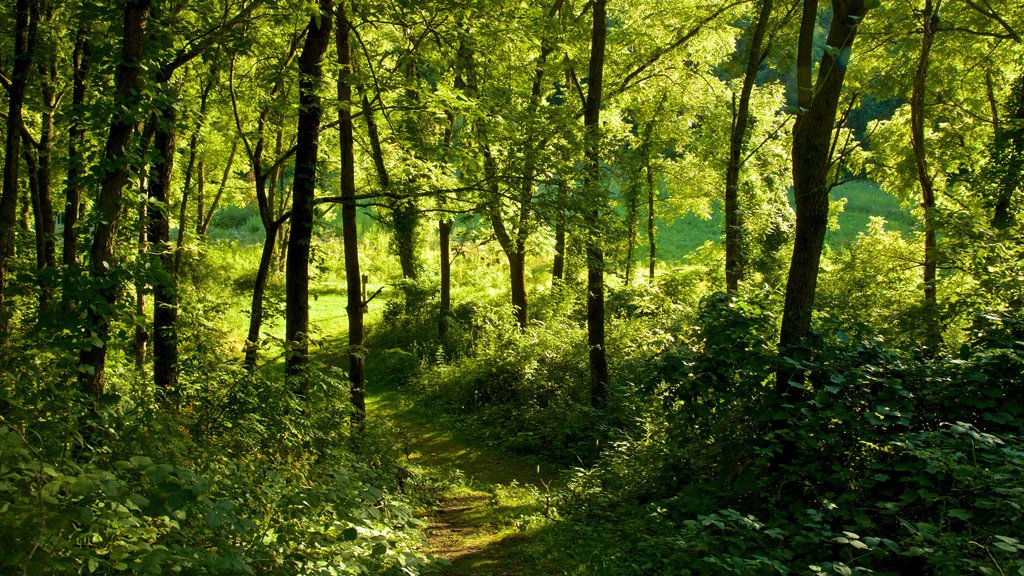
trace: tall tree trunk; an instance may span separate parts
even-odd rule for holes
[[[762,46],[773,6],[773,0],[763,0],[751,37],[746,69],[738,103],[735,107],[730,141],[729,158],[726,173],[725,206],[725,234],[726,256],[725,270],[727,291],[736,292],[743,277],[743,262],[742,258],[743,236],[739,205],[739,178],[749,116],[750,99],[762,58]]]
[[[601,104],[606,35],[606,0],[595,0],[593,6],[593,22],[588,76],[589,80],[584,116],[586,147],[586,166],[585,181],[588,203],[585,213],[587,229],[587,323],[590,373],[591,405],[596,408],[603,408],[608,403],[609,375],[605,345],[604,272],[604,260],[601,224],[601,209],[606,202],[606,194],[601,188],[600,143],[601,136],[599,122]]]
[[[15,0],[14,58],[12,72],[8,89],[8,104],[2,190],[0,194],[0,344],[6,343],[10,332],[11,312],[6,301],[8,285],[9,260],[13,255],[16,213],[18,202],[18,177],[20,154],[22,111],[29,72],[35,50],[38,9],[34,4],[35,0]]]
[[[80,352],[79,383],[86,393],[98,396],[103,394],[107,346],[110,330],[109,321],[119,288],[116,280],[108,274],[116,265],[114,254],[117,227],[120,220],[124,186],[127,180],[127,163],[122,160],[132,139],[133,120],[119,110],[112,115],[110,127],[101,162],[107,168],[102,180],[97,206],[99,213],[90,251],[90,271],[105,307],[91,306],[87,308],[87,327],[95,334],[91,344]],[[116,97],[122,107],[130,111],[134,109],[142,70],[141,63],[144,46],[143,40],[152,0],[129,0],[124,9],[121,59],[116,72]]]
[[[649,280],[653,282],[655,277],[656,261],[656,218],[655,209],[656,191],[650,158],[648,157],[646,163],[645,169],[647,181],[647,235],[649,252],[648,256],[649,270]]]
[[[922,208],[924,212],[924,229],[925,235],[924,258],[924,325],[926,346],[934,351],[941,344],[941,331],[939,325],[936,284],[937,280],[937,247],[935,213],[935,198],[934,183],[928,168],[924,126],[925,122],[925,96],[931,49],[938,28],[939,18],[938,14],[943,0],[925,0],[925,5],[921,14],[923,29],[919,59],[913,82],[912,93],[910,101],[911,119],[911,138],[917,174],[922,193]]]
[[[347,299],[346,308],[348,319],[348,352],[351,402],[355,410],[356,427],[361,428],[365,419],[365,382],[363,340],[364,324],[364,304],[362,295],[358,243],[356,194],[354,175],[354,151],[353,124],[351,111],[352,99],[352,64],[350,40],[350,24],[346,12],[345,0],[340,1],[337,13],[336,46],[340,68],[337,84],[339,125],[340,133],[342,220]]]
[[[438,330],[439,340],[444,343],[447,336],[451,311],[451,261],[450,242],[454,221],[443,216],[438,221],[439,236],[440,268],[440,304]]]
[[[847,65],[859,24],[865,13],[864,0],[832,0],[833,16],[826,44],[834,48],[823,52],[815,87],[810,85],[810,46],[813,41],[817,5],[815,0],[805,0],[799,40],[798,66],[800,113],[796,120],[792,148],[793,179],[796,202],[796,227],[793,252],[787,283],[780,339],[780,353],[785,355],[809,333],[821,253],[827,225],[829,202],[827,177],[830,165],[830,142]],[[781,368],[777,375],[775,391],[784,396],[790,392],[789,382],[791,374]]]
[[[1024,72],[1017,77],[1010,91],[1007,104],[1010,117],[1008,122],[995,122],[996,162],[1001,172],[997,185],[996,195],[991,225],[1002,230],[1009,227],[1016,221],[1011,207],[1014,193],[1021,185],[1024,168]],[[994,101],[994,96],[989,96],[993,103],[993,118],[998,119],[997,107]]]
[[[146,285],[143,278],[138,277],[135,282],[135,336],[133,344],[133,350],[136,368],[139,373],[144,373],[148,353],[150,334],[146,327],[144,320],[146,316]],[[140,258],[146,257],[148,236],[148,203],[140,203],[138,207],[137,222],[138,220],[137,250]],[[142,185],[143,190],[147,189],[144,179]]]
[[[153,275],[153,338],[154,384],[166,391],[174,391],[178,382],[178,352],[177,329],[178,304],[177,299],[177,283],[174,273],[175,251],[170,239],[170,226],[168,214],[176,135],[175,123],[176,117],[173,105],[169,105],[161,111],[154,139],[156,156],[150,170],[148,195],[150,199],[148,222],[151,270]]]
[[[40,316],[45,315],[51,299],[53,290],[53,278],[47,273],[56,267],[56,222],[52,198],[52,157],[54,138],[54,115],[57,104],[56,86],[58,81],[55,53],[49,57],[49,61],[40,65],[42,103],[41,128],[37,151],[36,177],[38,198],[37,234],[42,252],[38,258],[38,265],[40,288]],[[48,9],[47,19],[52,22],[52,10]]]
[[[292,198],[291,231],[288,243],[286,277],[286,341],[290,349],[286,359],[286,375],[297,376],[307,364],[309,323],[308,296],[310,254],[313,228],[316,174],[322,106],[319,91],[323,75],[322,62],[329,44],[333,9],[332,0],[319,0],[319,14],[310,18],[302,51],[298,60],[300,76],[299,87],[299,110]],[[301,394],[306,394],[308,383],[307,378],[301,378],[296,389]]]
[[[253,290],[250,309],[250,319],[245,352],[245,366],[250,370],[255,368],[258,357],[259,342],[264,314],[264,300],[266,288],[272,269],[278,225],[274,223],[269,227],[265,229],[265,237]]]
[[[84,172],[84,149],[86,142],[86,132],[82,118],[85,113],[85,90],[91,67],[91,46],[88,26],[82,23],[76,33],[76,38],[72,58],[73,70],[72,107],[71,122],[68,132],[68,161],[64,218],[62,264],[67,267],[78,264],[78,222],[80,213],[82,186],[81,180]],[[70,295],[66,291],[62,296],[65,310],[69,308],[71,301]]]

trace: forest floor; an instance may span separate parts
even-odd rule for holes
[[[370,419],[376,418],[393,428],[410,467],[416,469],[431,495],[430,502],[424,511],[427,523],[425,552],[443,561],[437,563],[439,575],[510,576],[565,573],[566,569],[544,553],[543,536],[553,510],[553,490],[560,474],[553,465],[534,462],[498,451],[481,440],[454,429],[449,419],[436,417],[426,408],[415,404],[396,388],[374,391],[369,389],[367,413]]]

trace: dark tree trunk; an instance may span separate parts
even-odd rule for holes
[[[521,329],[525,329],[529,324],[528,307],[528,296],[526,284],[526,255],[524,246],[518,244],[516,248],[506,254],[509,263],[510,275],[511,301],[517,323]]]
[[[743,235],[739,204],[739,178],[749,116],[750,99],[762,58],[762,45],[772,11],[773,0],[763,0],[760,11],[751,37],[746,69],[739,99],[735,108],[730,143],[729,157],[726,174],[725,205],[725,237],[726,255],[725,270],[727,291],[736,292],[743,277],[743,261],[742,257]]]
[[[168,213],[176,135],[175,124],[176,116],[173,106],[167,106],[161,113],[154,139],[156,156],[150,170],[149,191],[150,202],[148,225],[151,256],[150,263],[153,276],[153,342],[154,382],[156,386],[168,391],[176,389],[178,383],[177,300],[177,285],[174,274],[175,251],[170,239],[170,230]]]
[[[289,348],[286,360],[286,375],[298,375],[307,363],[309,322],[308,298],[309,262],[313,228],[316,174],[322,106],[319,91],[323,75],[322,64],[330,39],[332,0],[319,0],[319,17],[311,17],[307,28],[305,41],[298,60],[300,76],[299,87],[299,111],[291,212],[291,231],[288,243],[286,277],[286,323],[285,338]],[[305,394],[309,382],[301,377],[297,387],[298,393]]]
[[[656,192],[650,158],[648,158],[645,169],[647,181],[647,235],[649,251],[648,257],[649,269],[649,280],[653,281],[655,276],[656,262],[656,228],[655,224],[656,220],[655,208]]]
[[[911,138],[917,174],[922,193],[922,208],[924,212],[925,243],[924,250],[924,325],[926,346],[934,351],[941,344],[941,331],[939,327],[936,286],[937,278],[937,253],[934,182],[929,172],[924,128],[925,120],[925,96],[931,49],[935,35],[938,29],[939,18],[938,14],[942,0],[926,0],[922,15],[923,32],[918,63],[914,78],[910,102],[911,118]]]
[[[352,99],[352,65],[350,39],[350,24],[347,17],[344,0],[339,3],[336,36],[336,46],[340,68],[337,86],[340,136],[342,219],[347,298],[346,309],[348,317],[348,352],[351,402],[355,410],[356,427],[361,428],[365,419],[365,382],[363,341],[364,323],[363,319],[364,305],[360,283],[361,279],[358,246],[357,214],[355,182],[353,124],[351,111]]]
[[[150,334],[146,327],[144,320],[146,315],[146,284],[142,278],[137,278],[135,284],[135,336],[133,344],[133,350],[136,368],[140,373],[144,372],[148,353]],[[137,241],[137,250],[140,258],[145,258],[147,250],[148,230],[148,205],[140,202],[137,215],[138,230]],[[146,185],[144,180],[142,186],[144,191]]]
[[[103,153],[102,165],[108,167],[103,177],[96,207],[99,215],[90,250],[90,271],[100,295],[107,309],[91,306],[87,308],[87,328],[95,333],[95,343],[80,352],[79,384],[86,393],[98,396],[103,394],[107,346],[110,329],[109,321],[119,288],[109,273],[116,265],[114,254],[117,227],[120,219],[124,188],[128,173],[124,157],[132,138],[133,120],[119,111],[112,115],[110,128]],[[123,35],[121,59],[116,72],[116,97],[126,110],[134,110],[142,69],[140,65],[144,46],[143,40],[152,0],[130,0],[125,6],[123,18]]]
[[[85,90],[91,67],[91,47],[88,28],[83,24],[78,29],[72,58],[73,66],[72,109],[70,126],[68,132],[68,161],[64,218],[62,263],[69,267],[78,264],[78,222],[80,213],[82,186],[81,180],[84,172],[84,149],[86,142],[86,132],[82,118],[85,113]],[[70,305],[72,298],[65,292],[62,296],[66,310]]]
[[[998,229],[1005,229],[1014,224],[1016,219],[1011,209],[1014,192],[1021,184],[1021,177],[1024,170],[1024,73],[1017,78],[1010,92],[1008,100],[1009,122],[995,122],[996,153],[996,162],[1001,172],[998,185],[991,224]],[[993,95],[993,117],[999,118]]]
[[[830,142],[847,64],[859,24],[865,12],[864,0],[833,0],[833,16],[826,44],[836,49],[823,52],[816,86],[810,87],[810,47],[813,37],[817,7],[815,0],[805,0],[799,43],[798,77],[805,83],[798,87],[801,110],[795,124],[792,148],[793,177],[796,209],[796,228],[793,252],[787,285],[780,338],[780,353],[785,355],[809,333],[821,253],[827,225],[829,202],[827,177],[830,165]],[[791,373],[780,369],[776,383],[776,392],[781,395],[789,394]]]
[[[634,178],[629,185],[630,187],[627,196],[626,231],[627,247],[625,260],[624,281],[627,286],[632,283],[633,264],[637,233],[636,230],[639,214],[639,184]]]
[[[450,242],[453,225],[453,219],[442,217],[438,221],[439,235],[440,267],[440,304],[438,330],[439,340],[444,343],[448,334],[449,319],[451,312],[451,265]]]
[[[248,330],[244,363],[247,368],[251,369],[255,368],[258,356],[259,342],[264,314],[264,299],[266,288],[272,269],[278,225],[276,223],[265,229],[265,236],[261,256],[252,294],[249,326]]]
[[[601,190],[600,143],[601,139],[599,121],[601,104],[606,34],[606,0],[595,0],[593,7],[593,22],[589,68],[588,90],[584,115],[584,123],[586,134],[586,194],[590,204],[585,210],[587,230],[587,323],[590,373],[591,405],[596,408],[603,408],[608,403],[609,375],[605,345],[604,272],[604,260],[601,225],[601,209],[606,201],[606,194]]]
[[[11,314],[6,301],[8,285],[9,260],[13,254],[16,216],[18,201],[18,177],[20,154],[22,111],[29,72],[34,54],[39,9],[34,5],[35,0],[17,0],[15,6],[14,51],[13,66],[8,91],[8,104],[2,190],[0,194],[0,344],[5,343],[9,335]]]

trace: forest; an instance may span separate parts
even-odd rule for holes
[[[107,0],[7,0],[0,8],[0,98],[3,180],[0,202],[0,574],[423,575],[1024,575],[1024,4],[1017,0]]]

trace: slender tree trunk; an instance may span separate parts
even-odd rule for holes
[[[529,324],[528,303],[528,295],[526,283],[526,257],[525,246],[519,244],[511,251],[506,254],[509,263],[510,275],[511,301],[517,323],[521,329],[525,329]]]
[[[356,428],[362,428],[366,410],[363,336],[364,330],[364,305],[360,283],[361,279],[358,246],[357,213],[355,179],[353,125],[351,110],[352,100],[352,62],[350,40],[350,23],[347,17],[345,0],[341,0],[338,7],[338,19],[336,31],[336,46],[340,68],[337,86],[340,135],[342,218],[347,300],[346,309],[348,317],[348,353],[351,402],[355,410]]]
[[[278,225],[275,223],[265,229],[265,237],[251,299],[250,318],[244,362],[246,367],[251,370],[255,368],[258,357],[259,342],[264,313],[264,300],[266,288],[272,269],[273,258],[277,236]]]
[[[649,280],[653,282],[655,277],[656,261],[656,218],[655,209],[656,191],[650,158],[647,158],[645,169],[647,181],[647,236],[649,251],[648,257],[649,269]]]
[[[158,387],[170,392],[178,386],[178,359],[177,318],[178,314],[177,285],[174,273],[175,251],[170,239],[170,226],[168,214],[176,135],[175,124],[176,116],[173,106],[168,106],[161,111],[162,117],[158,122],[154,140],[156,157],[151,167],[148,194],[151,201],[148,218],[151,270],[153,274],[153,338],[154,383]]]
[[[72,58],[73,68],[72,108],[71,123],[68,132],[68,162],[65,200],[62,261],[64,266],[69,267],[78,264],[78,222],[80,213],[82,186],[81,180],[84,170],[84,150],[86,142],[86,132],[82,118],[85,113],[85,90],[91,67],[91,49],[88,26],[82,23],[78,29]],[[71,301],[70,295],[66,292],[62,296],[65,309],[69,309]]]
[[[146,287],[143,278],[137,278],[135,284],[135,337],[133,345],[133,350],[136,369],[141,373],[144,373],[148,352],[150,334],[145,325],[144,321],[146,313],[146,299],[145,295]],[[148,229],[148,204],[140,203],[137,216],[139,228],[137,238],[138,245],[137,250],[140,258],[145,258],[147,251]],[[144,180],[141,187],[146,188]]]
[[[1007,106],[1011,119],[1007,122],[994,121],[995,131],[997,163],[1002,172],[999,180],[991,224],[998,229],[1005,229],[1014,224],[1016,219],[1011,208],[1015,190],[1020,186],[1024,169],[1024,72],[1015,81],[1009,95]],[[993,117],[998,120],[998,114],[993,96],[989,96],[993,103]]]
[[[635,180],[630,183],[630,190],[627,197],[626,231],[627,241],[627,248],[625,261],[624,280],[627,286],[632,283],[633,264],[637,232],[636,232],[639,210],[638,202],[639,200],[639,185]]]
[[[451,312],[451,263],[450,242],[453,225],[453,220],[442,216],[438,223],[439,234],[440,268],[440,304],[438,330],[439,340],[444,343],[448,334],[449,319]]]
[[[735,107],[730,141],[729,158],[726,173],[725,206],[726,283],[727,291],[736,292],[744,274],[742,257],[743,235],[739,204],[739,178],[749,116],[750,99],[762,58],[762,45],[773,7],[773,0],[763,0],[751,37],[746,69],[739,99]]]
[[[826,44],[836,49],[823,52],[816,86],[810,87],[810,48],[813,38],[817,8],[815,0],[805,0],[798,50],[798,77],[802,81],[798,89],[801,111],[796,120],[792,147],[793,178],[796,203],[796,227],[793,252],[787,284],[780,339],[780,353],[785,355],[809,333],[821,253],[826,230],[829,204],[827,176],[830,164],[830,142],[847,65],[859,24],[865,13],[864,0],[833,0],[833,16]],[[785,370],[779,370],[775,390],[781,396],[789,395],[791,374]]]
[[[117,227],[120,219],[124,188],[128,173],[124,156],[132,139],[133,121],[119,111],[112,115],[110,128],[103,154],[102,165],[108,167],[103,177],[96,208],[100,212],[90,251],[90,273],[106,307],[91,306],[87,308],[87,328],[94,334],[93,343],[80,352],[79,383],[86,393],[98,396],[103,395],[107,345],[110,333],[109,316],[113,309],[118,291],[117,281],[108,274],[116,265],[114,254]],[[133,110],[138,97],[136,93],[140,82],[142,69],[141,64],[144,46],[143,40],[152,0],[129,0],[124,9],[122,52],[116,75],[116,97],[124,109]]]
[[[298,59],[300,76],[299,93],[298,135],[293,183],[291,221],[291,233],[288,241],[286,283],[286,340],[290,349],[286,359],[286,375],[297,376],[307,364],[309,323],[308,297],[309,265],[313,227],[316,174],[322,106],[319,91],[323,75],[322,62],[329,44],[333,8],[332,0],[319,0],[319,15],[310,18],[302,51]],[[306,394],[308,381],[302,377],[296,389],[301,394]]]
[[[18,203],[18,177],[20,154],[22,111],[29,72],[31,68],[35,47],[35,32],[38,21],[38,9],[33,5],[36,0],[17,0],[15,6],[14,55],[12,72],[8,89],[8,104],[2,190],[0,194],[0,344],[6,343],[10,332],[11,311],[6,301],[8,285],[9,259],[13,256],[16,212]]]
[[[239,142],[238,138],[234,138],[232,145],[216,194],[210,204],[208,211],[203,215],[201,203],[199,206],[199,220],[197,224],[197,235],[205,239],[209,227],[211,223],[227,185],[237,151]]]
[[[924,128],[925,120],[925,96],[931,49],[939,21],[938,13],[943,0],[926,0],[922,14],[923,32],[918,63],[914,78],[910,102],[911,118],[911,136],[917,174],[922,193],[922,206],[924,213],[925,240],[924,253],[924,319],[925,341],[928,348],[934,350],[941,344],[941,331],[939,327],[936,286],[937,280],[937,253],[934,182],[929,172]]]
[[[587,229],[587,318],[591,395],[591,405],[596,408],[604,408],[608,402],[609,376],[605,344],[604,273],[604,260],[601,225],[601,209],[606,201],[606,194],[601,188],[600,143],[601,139],[599,121],[601,104],[606,35],[606,0],[595,0],[593,7],[593,21],[589,67],[589,79],[584,118],[586,137],[586,162],[585,185],[587,190],[588,206],[585,210]]]

